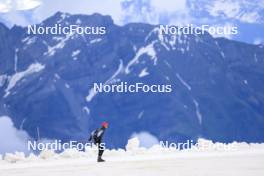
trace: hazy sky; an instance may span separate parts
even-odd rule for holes
[[[96,12],[105,15],[110,15],[113,19],[115,23],[121,25],[132,22],[141,22],[155,24],[168,24],[179,25],[192,24],[196,25],[207,24],[217,26],[239,26],[240,30],[240,34],[237,36],[223,36],[229,38],[234,37],[234,39],[253,43],[263,43],[264,35],[262,31],[264,30],[264,0],[0,0],[0,22],[3,22],[10,27],[16,24],[21,26],[25,26],[29,24],[39,23],[43,20],[57,12],[57,11],[66,12],[73,14],[91,14]]]
[[[13,24],[26,25],[32,23],[37,23],[50,16],[58,11],[67,12],[74,14],[78,13],[87,14],[91,14],[97,12],[107,15],[111,15],[114,20],[116,24],[123,24],[126,20],[135,21],[140,21],[149,20],[150,16],[152,22],[159,23],[159,14],[168,15],[168,14],[186,10],[186,4],[185,0],[162,0],[164,1],[156,0],[133,0],[135,1],[127,0],[73,0],[17,0],[0,0],[0,10],[1,16],[5,18],[5,20]]]

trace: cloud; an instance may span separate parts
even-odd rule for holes
[[[253,44],[258,45],[263,43],[263,40],[260,38],[256,38],[255,40],[254,38]]]
[[[154,145],[159,144],[159,140],[153,135],[148,132],[144,131],[141,132],[132,134],[132,138],[136,138],[134,137],[138,138],[138,139],[140,142],[140,147],[150,148],[151,147]]]
[[[71,13],[74,14],[91,14],[96,12],[105,15],[111,15],[114,19],[118,19],[121,15],[121,10],[120,1],[104,0],[99,1],[97,0],[77,0],[71,1],[59,0],[53,1],[55,0],[44,0],[46,1],[42,1],[42,5],[35,9],[33,13],[36,18],[34,19],[39,22],[52,15],[58,11]]]
[[[195,14],[195,12],[198,14],[203,13],[201,14],[207,13],[213,18],[218,18],[224,20],[235,20],[246,23],[263,23],[264,1],[254,0],[242,0],[238,1],[230,0],[215,0],[211,1],[205,0],[189,0],[189,1],[192,5],[192,9]]]
[[[18,130],[14,127],[13,123],[10,118],[6,116],[1,116],[3,117],[0,117],[0,154],[3,154],[8,152],[12,152],[19,151],[27,153],[28,152],[27,147],[27,142],[29,138],[28,134],[24,131],[20,130]]]
[[[151,3],[152,1],[152,6],[156,8],[154,9],[158,9],[156,10],[160,12],[162,11],[173,12],[177,11],[186,10],[187,7],[186,0],[175,0],[171,1],[173,0],[168,1],[152,0]]]
[[[252,0],[232,1],[234,0],[214,0],[212,1],[204,0],[129,0],[69,0],[21,0],[0,0],[0,13],[2,18],[6,18],[13,24],[24,25],[35,23],[39,23],[48,17],[59,11],[75,14],[91,14],[97,12],[106,15],[111,15],[115,22],[117,24],[121,25],[132,22],[141,22],[155,24],[163,23],[164,24],[169,24],[182,25],[190,23],[200,23],[205,20],[213,22],[220,20],[236,20],[248,23],[263,22],[264,1]],[[26,15],[25,11],[30,11]]]
[[[188,24],[192,24],[195,26],[200,26],[204,24],[212,26],[232,26],[247,25],[245,28],[247,34],[250,30],[246,27],[250,25],[262,25],[264,21],[264,1],[254,0],[240,0],[242,1],[224,0],[171,0],[99,0],[55,0],[0,0],[0,21],[11,27],[15,24],[18,25],[23,26],[40,23],[47,18],[59,11],[74,14],[85,14],[89,15],[95,13],[100,13],[104,15],[110,15],[116,24],[123,25],[133,22],[137,22],[153,24],[165,24],[183,26]],[[252,42],[252,38],[247,40],[246,34],[244,35],[240,34],[236,36],[227,35],[222,37],[231,38],[249,42]],[[262,35],[254,34],[253,39]]]
[[[18,0],[20,1],[16,0],[13,0],[13,3],[14,1],[16,6],[16,10],[26,10],[33,9],[41,5],[42,4],[40,0]]]
[[[177,0],[175,1],[167,0],[114,0],[116,1],[110,0],[75,0],[73,1],[67,0],[68,1],[62,0],[3,0],[0,4],[0,12],[4,18],[12,24],[22,25],[23,26],[34,23],[39,23],[50,16],[57,12],[57,11],[66,12],[73,14],[85,14],[100,13],[104,15],[109,15],[112,17],[116,24],[122,25],[131,22],[141,22],[155,24],[161,23],[165,22],[166,23],[171,21],[172,18],[175,21],[186,21],[187,11],[186,0]]]
[[[32,11],[36,8],[41,5],[41,0],[0,0],[0,21],[4,22],[6,24],[11,27],[11,26],[15,24],[24,26],[32,23],[33,22],[32,19],[33,16]]]
[[[161,0],[125,0],[121,2],[123,13],[122,23],[136,22],[140,22],[154,24],[181,24],[181,25],[189,23],[191,18],[188,13],[188,8],[186,2],[186,0],[177,0],[173,1],[165,0],[161,1]]]
[[[39,0],[1,0],[0,3],[0,12],[2,13],[6,13],[11,11],[22,10],[29,10],[35,8],[40,5],[41,5],[41,1]]]
[[[6,3],[8,2],[0,2],[0,12],[5,13],[9,11],[10,10],[10,6]]]

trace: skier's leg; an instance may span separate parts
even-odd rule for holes
[[[103,161],[102,157],[104,151],[104,147],[100,145],[102,144],[100,143],[98,143],[98,162],[103,162],[104,160]]]
[[[99,156],[102,157],[104,150],[104,148],[100,146],[99,149]]]

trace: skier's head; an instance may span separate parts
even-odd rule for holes
[[[102,127],[107,128],[108,128],[108,122],[104,121],[103,123],[102,121]]]

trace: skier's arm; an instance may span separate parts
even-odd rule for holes
[[[96,134],[98,139],[101,139],[104,133],[104,131],[105,130],[101,129],[96,133],[98,134]]]
[[[93,132],[91,133],[89,138],[88,141],[92,141],[95,131],[91,131]]]

